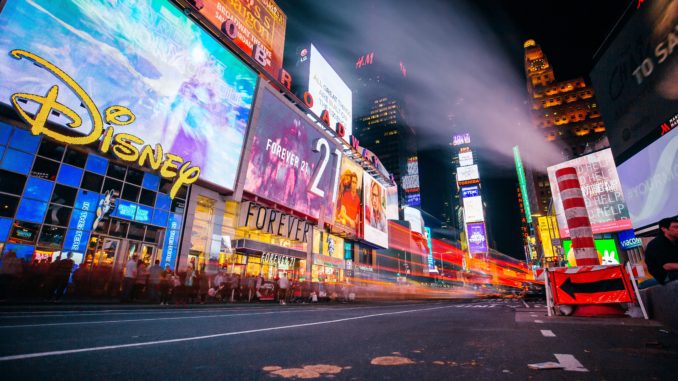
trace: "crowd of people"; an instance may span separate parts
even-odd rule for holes
[[[143,261],[136,254],[130,257],[121,273],[113,274],[110,268],[75,264],[72,253],[64,253],[53,261],[49,258],[31,262],[26,262],[17,257],[16,253],[9,251],[2,259],[0,266],[0,301],[25,299],[59,302],[67,295],[69,299],[105,298],[119,300],[123,303],[149,303],[165,305],[172,304],[215,303],[271,301],[282,304],[323,301],[347,296],[338,286],[304,282],[288,278],[284,272],[272,279],[254,275],[229,273],[227,267],[213,268],[202,266],[194,270],[194,264],[190,264],[185,272],[173,271],[169,266],[161,267],[159,259],[151,264]]]

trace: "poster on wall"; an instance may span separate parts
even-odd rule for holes
[[[342,158],[337,194],[336,206],[334,212],[334,231],[342,231],[355,237],[358,233],[358,229],[361,219],[361,211],[363,176],[363,169],[357,164],[347,157]]]
[[[484,223],[470,223],[466,224],[468,247],[469,253],[484,253],[488,252],[487,237]]]
[[[286,16],[273,0],[201,0],[202,6],[199,11],[211,23],[219,30],[223,30],[222,26],[229,20],[234,23],[225,28],[235,34],[234,43],[248,55],[252,56],[254,45],[261,46],[265,64],[263,66],[265,70],[275,77],[283,66],[283,57],[286,27]]]
[[[255,121],[252,125],[253,136],[244,184],[244,190],[251,193],[309,216],[318,218],[322,215],[331,218],[335,191],[334,185],[339,169],[341,152],[333,139],[324,134],[304,116],[289,107],[287,102],[279,98],[267,87],[262,87],[257,100]]]
[[[633,226],[637,229],[657,223],[662,218],[678,215],[678,199],[675,194],[678,187],[678,128],[675,128],[620,165],[617,169]]]
[[[337,122],[343,125],[345,133],[343,137],[348,143],[352,134],[352,93],[350,89],[346,84],[320,53],[312,43],[309,50],[311,50],[310,61],[308,91],[313,97],[314,101],[311,110],[320,117],[323,110],[327,110],[329,114],[329,128],[336,130]]]
[[[364,240],[380,246],[384,248],[388,248],[388,226],[386,216],[386,197],[384,187],[367,173],[364,173],[363,187],[364,223]]]
[[[547,168],[559,228],[561,237],[570,237],[569,231],[556,179],[555,173],[559,168],[572,167],[576,169],[586,207],[594,234],[631,229],[632,225],[614,160],[610,149],[606,149]]]
[[[177,173],[184,162],[200,169],[200,178],[227,189],[233,189],[258,75],[169,2],[162,0],[142,0],[118,2],[102,1],[9,0],[4,6],[0,21],[0,101],[8,105],[14,94],[21,93],[14,105],[30,117],[43,107],[38,98],[44,97],[53,86],[58,86],[57,104],[47,120],[63,127],[74,121],[81,123],[67,135],[96,141],[103,135],[104,123],[113,125],[115,134],[111,151],[123,160],[145,162],[145,166],[160,171],[160,164],[151,164],[159,160],[178,164]],[[121,133],[134,135],[137,139],[129,139],[123,145]],[[35,122],[31,129],[53,134]],[[108,112],[117,115],[115,124],[109,122]],[[77,85],[67,85],[68,75]]]

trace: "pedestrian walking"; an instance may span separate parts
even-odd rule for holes
[[[287,290],[289,287],[289,281],[285,273],[283,272],[278,281],[279,294],[278,295],[279,300],[280,304],[285,305],[286,303],[287,294]]]
[[[157,303],[160,289],[161,278],[164,271],[160,265],[160,260],[155,260],[154,265],[148,269],[148,288],[149,300],[153,303]]]
[[[65,258],[57,262],[55,277],[54,298],[56,302],[60,302],[68,286],[69,280],[74,264],[72,257],[73,256],[72,252],[68,252]]]
[[[135,253],[128,261],[125,267],[125,271],[123,279],[121,297],[121,302],[126,303],[130,301],[132,290],[136,281],[137,275],[137,267],[138,269],[137,261],[138,257]]]

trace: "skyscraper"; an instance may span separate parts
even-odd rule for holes
[[[356,125],[355,133],[360,145],[368,149],[378,156],[385,167],[393,176],[398,188],[401,205],[421,206],[419,187],[417,145],[415,132],[408,122],[408,111],[407,70],[402,62],[378,55],[374,52],[370,52],[356,59],[355,66],[358,76],[355,92],[356,101],[355,105]]]
[[[563,160],[571,159],[588,152],[609,146],[605,133],[605,125],[601,117],[593,88],[581,77],[563,81],[557,81],[553,69],[541,48],[535,41],[530,39],[524,43],[525,54],[524,59],[525,72],[527,81],[527,89],[534,123],[543,133],[545,140],[559,142],[562,149]],[[535,213],[546,214],[551,197],[550,187],[547,176],[542,173],[534,173],[534,180],[537,202]]]

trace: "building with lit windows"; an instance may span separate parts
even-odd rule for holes
[[[527,87],[534,125],[540,130],[547,141],[561,143],[563,160],[570,159],[591,151],[607,147],[608,143],[605,133],[605,126],[596,102],[594,89],[581,77],[563,81],[556,81],[554,70],[541,48],[535,41],[530,39],[524,43],[525,55],[525,71],[527,82]],[[534,182],[538,205],[533,212],[546,214],[551,196],[547,175],[534,173]]]

